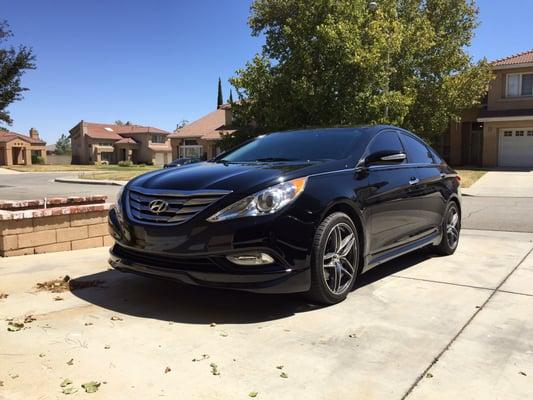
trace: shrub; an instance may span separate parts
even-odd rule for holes
[[[124,161],[119,161],[118,164],[120,167],[131,167],[133,164],[131,160],[126,160]]]
[[[44,158],[40,156],[36,155],[32,155],[31,157],[32,161],[32,164],[44,164]]]

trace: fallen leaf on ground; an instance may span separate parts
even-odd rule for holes
[[[74,393],[78,392],[78,389],[72,386],[68,386],[68,387],[63,388],[62,393],[66,395],[74,394]]]
[[[65,364],[69,365],[73,365],[74,361],[74,359],[72,358]]]
[[[347,336],[350,338],[357,338],[357,335],[354,333],[350,334]]]
[[[519,374],[524,376],[528,376],[527,375],[524,371],[520,371]]]
[[[86,326],[90,326],[94,324],[91,322],[87,322],[83,324]]]
[[[97,391],[98,391],[99,386],[101,385],[100,382],[90,381],[92,382],[85,383],[80,386],[85,390],[86,393],[94,393]]]
[[[2,381],[0,381],[0,387],[3,387],[4,386],[4,382]]]
[[[282,372],[280,375],[280,377],[284,378],[288,378],[288,374],[286,372]]]
[[[252,398],[253,398],[257,397],[258,393],[259,392],[253,391],[248,394],[248,396]]]
[[[45,357],[46,355],[44,353],[40,353],[39,356],[41,358]]]
[[[81,280],[75,279],[73,280],[67,275],[62,278],[38,283],[37,282],[36,287],[38,290],[47,291],[54,293],[59,293],[70,290],[72,291],[92,287],[101,287],[104,281],[100,280]]]
[[[30,323],[36,320],[36,318],[31,315],[27,315],[24,319],[24,323]]]
[[[213,363],[210,364],[211,369],[211,373],[214,375],[220,375],[220,370],[219,372],[217,364]]]
[[[67,378],[65,379],[60,383],[60,387],[66,387],[73,384],[73,381],[71,379]]]
[[[6,293],[0,293],[0,299],[4,299],[8,298],[9,295]]]
[[[55,301],[60,301],[64,300],[64,298],[60,296],[57,296],[52,299]]]
[[[222,337],[226,337],[229,335],[225,332],[221,332],[220,335]]]
[[[16,379],[20,376],[17,374],[10,374],[10,376],[12,379]]]
[[[429,373],[427,373],[426,376],[426,378],[433,378],[433,374]]]
[[[23,327],[24,329],[24,323],[20,322],[10,321],[9,320],[7,330],[11,332],[13,332],[20,331]]]
[[[215,321],[214,323],[213,321],[210,325],[210,327],[215,327],[216,325]]]
[[[209,358],[209,355],[207,354],[202,354],[200,358],[193,358],[192,361],[194,362],[198,362]]]
[[[283,365],[280,365],[276,366],[276,368],[281,370],[281,368],[282,370],[284,366]]]
[[[167,366],[164,371],[165,374],[170,372],[171,370],[171,368]]]
[[[105,344],[104,349],[110,349],[110,345],[106,345]]]
[[[110,319],[113,321],[123,321],[123,319],[121,317],[117,316],[112,316]]]

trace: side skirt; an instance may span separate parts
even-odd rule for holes
[[[363,273],[373,268],[390,260],[424,247],[428,245],[437,245],[441,242],[442,235],[439,229],[429,235],[404,245],[375,255],[367,256],[365,261],[365,265],[363,269]]]

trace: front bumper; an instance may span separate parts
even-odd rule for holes
[[[310,271],[311,245],[314,233],[313,221],[305,221],[290,214],[258,219],[252,218],[216,223],[207,222],[204,218],[194,218],[189,222],[173,226],[163,226],[145,225],[131,220],[113,207],[109,213],[109,230],[116,242],[111,251],[109,262],[111,266],[118,270],[170,279],[194,285],[269,293],[291,293],[308,291],[310,287]],[[252,252],[265,252],[275,259],[275,263],[261,266],[239,266],[225,259],[227,255],[248,254]]]
[[[130,272],[146,276],[152,276],[176,281],[186,284],[217,288],[240,290],[262,293],[294,293],[307,291],[310,286],[310,274],[309,269],[294,270],[279,264],[260,267],[242,267],[234,266],[221,255],[185,258],[181,257],[163,256],[126,248],[116,243],[110,250],[109,262],[112,267],[123,272]]]

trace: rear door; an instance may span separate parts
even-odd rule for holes
[[[415,169],[405,161],[401,163],[374,165],[368,166],[369,193],[366,199],[366,205],[368,209],[368,223],[370,231],[368,249],[370,256],[375,255],[406,242],[416,229],[415,225],[418,219],[416,201],[413,197],[411,181],[415,178]],[[390,151],[405,152],[396,130],[387,130],[379,133],[369,145],[366,151],[367,155],[382,151]]]
[[[423,235],[428,234],[438,229],[442,220],[445,206],[444,191],[445,191],[444,178],[441,174],[440,161],[435,159],[428,146],[415,136],[408,133],[400,131],[399,136],[406,151],[408,163],[412,168],[412,172],[414,179],[410,180],[411,185],[410,189],[413,205],[417,211],[414,217],[413,226],[417,235]]]

